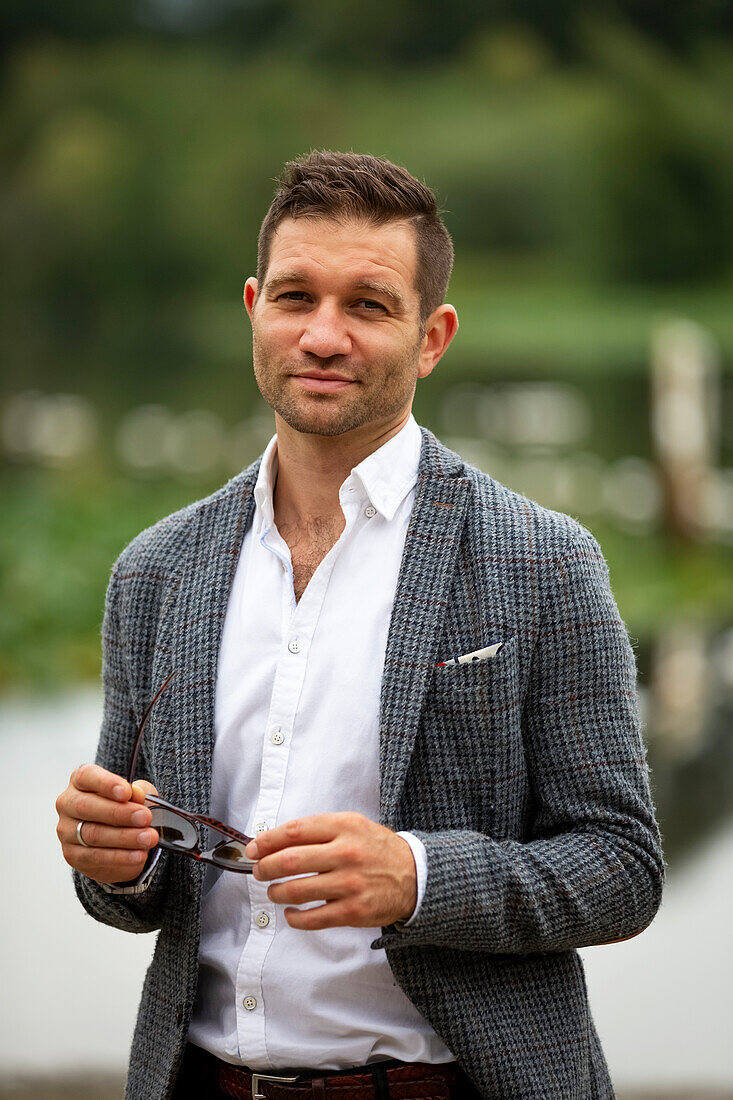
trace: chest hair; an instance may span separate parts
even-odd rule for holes
[[[319,565],[338,539],[345,525],[343,514],[339,519],[315,517],[304,524],[294,525],[278,524],[279,533],[290,549],[293,572],[293,583],[296,602],[298,602]]]

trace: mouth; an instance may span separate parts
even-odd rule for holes
[[[301,375],[292,376],[306,389],[312,392],[334,392],[355,384],[353,380],[345,378],[341,376],[325,373],[327,374]]]

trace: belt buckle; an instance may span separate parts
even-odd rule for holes
[[[270,1081],[280,1083],[294,1083],[298,1081],[298,1076],[290,1077],[275,1076],[271,1075],[253,1072],[251,1086],[252,1100],[268,1100],[263,1094],[259,1092],[259,1081]]]

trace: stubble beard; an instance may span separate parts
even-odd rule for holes
[[[411,403],[417,380],[419,342],[401,357],[381,366],[379,377],[370,382],[358,380],[354,392],[351,388],[331,393],[317,393],[301,389],[288,372],[286,367],[273,363],[259,339],[253,338],[253,360],[255,379],[263,398],[290,427],[301,433],[334,437],[371,423],[385,422],[396,416]]]

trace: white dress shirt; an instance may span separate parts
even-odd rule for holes
[[[415,497],[422,434],[412,415],[402,430],[353,469],[338,491],[346,526],[296,604],[290,551],[274,524],[272,489],[277,471],[277,436],[267,445],[255,489],[255,512],[243,541],[223,627],[216,688],[211,814],[252,836],[298,816],[349,810],[379,821],[379,704],[387,635],[406,533]],[[384,951],[369,947],[380,929],[348,927],[296,931],[287,924],[282,907],[267,899],[268,882],[208,867],[204,887],[197,1001],[187,1038],[225,1061],[268,1073],[286,1067],[341,1070],[385,1058],[440,1063],[455,1057],[396,983]],[[425,887],[426,861],[423,844],[409,833],[401,833],[413,849],[418,875],[417,913]]]

